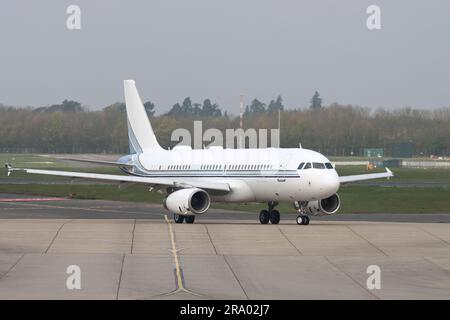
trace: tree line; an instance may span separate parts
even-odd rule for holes
[[[334,104],[324,107],[317,108],[318,100],[313,101],[317,107],[293,110],[285,110],[280,96],[266,104],[255,98],[246,108],[244,118],[244,128],[269,129],[278,127],[278,110],[280,110],[280,121],[281,125],[280,146],[285,147],[298,147],[300,142],[302,147],[316,150],[331,156],[363,155],[364,148],[383,148],[388,156],[394,145],[400,143],[411,143],[415,155],[432,155],[447,156],[450,152],[450,108],[427,110],[408,108],[392,110],[378,109],[374,110],[358,106]],[[36,109],[0,106],[0,152],[77,153],[117,153],[124,154],[128,152],[127,122],[124,103],[116,103],[97,111],[86,110],[78,102],[66,100],[60,104]],[[148,101],[144,104],[156,134],[163,147],[173,147],[176,143],[171,140],[171,133],[178,128],[185,128],[193,132],[193,120],[203,120],[203,130],[214,128],[222,130],[239,127],[239,116],[229,115],[221,110],[218,104],[206,99],[201,103],[193,103],[189,97],[176,104],[166,113],[155,117],[155,105]]]

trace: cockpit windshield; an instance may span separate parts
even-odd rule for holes
[[[325,165],[322,163],[318,163],[314,162],[313,164],[313,168],[318,169],[325,169]]]
[[[313,168],[316,169],[334,169],[333,165],[330,163],[324,163],[312,162],[314,163],[306,162],[307,163],[302,162],[298,167],[298,170],[304,170]]]

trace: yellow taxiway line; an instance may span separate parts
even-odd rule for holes
[[[174,261],[176,273],[178,290],[185,290],[182,279],[181,272],[180,264],[179,262],[178,251],[176,247],[176,243],[172,224],[167,215],[164,215],[165,221],[166,221],[168,225],[171,244],[171,250]]]

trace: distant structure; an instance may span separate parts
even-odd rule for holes
[[[313,109],[318,109],[322,108],[322,99],[319,94],[317,90],[310,101],[311,103],[310,108]]]
[[[384,149],[382,148],[364,148],[363,153],[364,151],[364,157],[371,158],[382,158],[384,155]]]
[[[243,129],[243,123],[244,105],[244,96],[242,95],[240,95],[240,129]],[[243,146],[243,139],[242,134],[239,138],[239,148],[242,148]]]
[[[412,158],[413,156],[414,150],[414,146],[412,142],[400,142],[398,143],[394,143],[391,147],[391,156],[395,158]]]

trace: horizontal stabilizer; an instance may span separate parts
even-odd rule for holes
[[[92,159],[74,158],[59,158],[59,157],[55,159],[66,161],[82,162],[108,166],[112,166],[125,168],[130,169],[134,167],[134,165],[112,161],[96,160]]]

